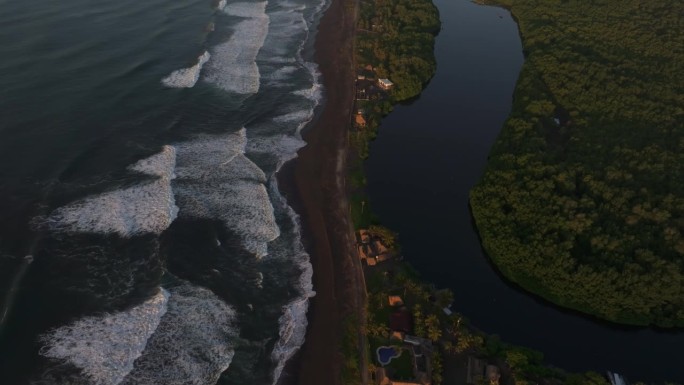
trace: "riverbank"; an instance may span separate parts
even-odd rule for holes
[[[657,64],[681,62],[682,35],[667,36],[656,31],[673,31],[679,20],[666,1],[651,1],[646,8],[639,2],[627,2],[617,10],[608,5],[551,4],[537,0],[515,1],[496,0],[497,4],[510,8],[517,19],[527,57],[514,95],[512,112],[492,150],[485,173],[471,194],[472,211],[485,249],[504,276],[521,287],[556,304],[614,323],[675,329],[684,327],[684,318],[681,282],[684,272],[679,262],[684,254],[684,240],[677,228],[684,211],[684,184],[678,182],[684,169],[680,150],[673,146],[682,136],[675,118],[682,108],[671,97],[679,92],[673,85],[682,84],[681,71]],[[552,12],[558,26],[551,31],[542,26]],[[615,67],[630,60],[630,71],[616,72]],[[606,23],[603,14],[610,14],[616,22]],[[639,92],[643,89],[658,89],[658,92]]]
[[[314,58],[319,67],[325,92],[325,103],[319,116],[305,131],[303,136],[308,145],[299,151],[298,158],[284,167],[279,176],[280,185],[296,212],[300,215],[305,245],[313,267],[313,286],[316,296],[312,298],[307,316],[309,323],[304,344],[298,354],[287,366],[281,383],[306,385],[323,384],[342,384],[340,374],[344,358],[340,352],[345,317],[358,313],[361,306],[357,262],[352,256],[354,236],[350,221],[345,184],[348,144],[348,130],[354,93],[352,51],[355,23],[355,3],[344,0],[333,0],[320,21],[314,47]]]
[[[439,70],[419,99],[408,105],[399,105],[383,121],[378,136],[370,147],[371,155],[365,166],[371,208],[383,224],[398,233],[403,256],[425,279],[438,287],[451,289],[455,296],[454,309],[463,314],[481,331],[499,334],[503,341],[544,352],[544,362],[575,372],[613,370],[630,378],[656,382],[684,378],[678,352],[683,336],[649,329],[626,328],[603,323],[565,311],[527,294],[501,278],[483,253],[469,213],[468,198],[470,189],[482,176],[489,151],[510,112],[512,95],[523,60],[517,25],[504,9],[480,6],[467,1],[434,0],[440,9],[442,27],[435,49]]]

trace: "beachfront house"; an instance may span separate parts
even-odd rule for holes
[[[361,114],[357,114],[355,117],[355,123],[357,127],[361,128],[366,127],[367,123],[363,115]]]
[[[388,79],[384,78],[382,79],[378,79],[378,86],[382,89],[386,90],[390,90],[393,86],[395,84]]]
[[[402,299],[400,296],[394,295],[389,295],[388,298],[389,305],[393,307],[396,306],[401,306],[404,304]]]

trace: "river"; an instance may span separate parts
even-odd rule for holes
[[[516,23],[508,12],[499,8],[479,6],[466,0],[436,0],[442,22],[442,30],[436,41],[437,73],[419,99],[408,105],[398,106],[382,123],[378,137],[371,145],[371,156],[366,165],[370,203],[383,224],[398,232],[404,256],[426,279],[440,287],[450,287],[455,293],[454,309],[470,319],[472,324],[486,332],[498,334],[503,341],[543,351],[547,363],[572,371],[617,371],[632,380],[653,381],[681,381],[684,377],[681,349],[684,344],[684,333],[625,327],[606,323],[557,307],[522,291],[501,277],[483,252],[469,212],[468,193],[483,173],[489,151],[510,111],[512,94],[524,57]]]

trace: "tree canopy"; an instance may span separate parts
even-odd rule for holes
[[[485,249],[503,274],[518,284],[558,304],[621,323],[684,326],[684,67],[684,2],[662,0],[498,0],[510,8],[519,25],[526,57],[514,95],[512,112],[491,151],[488,166],[480,183],[471,191],[471,206]]]
[[[401,101],[418,96],[427,82],[435,73],[436,65],[433,51],[435,36],[439,31],[440,25],[438,10],[430,0],[366,0],[360,2],[361,10],[358,23],[357,46],[357,61],[362,65],[373,65],[379,77],[389,77],[396,85],[391,94],[393,101]]]

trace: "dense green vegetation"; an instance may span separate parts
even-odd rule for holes
[[[364,190],[366,181],[363,172],[363,160],[367,158],[369,144],[376,136],[382,117],[391,112],[394,104],[418,96],[423,88],[435,73],[436,65],[434,54],[434,38],[440,28],[440,24],[438,10],[430,0],[361,0],[355,42],[355,61],[357,69],[361,69],[371,82],[379,78],[390,78],[395,87],[387,93],[376,94],[371,100],[356,100],[356,109],[363,110],[367,123],[366,127],[357,127],[349,132],[350,142],[355,156],[351,163],[350,184],[352,191],[350,199],[354,228],[366,228],[375,221],[368,206]]]
[[[413,334],[431,340],[435,349],[432,357],[433,375],[433,384],[442,383],[442,360],[452,357],[467,357],[459,361],[465,364],[469,355],[499,366],[505,374],[503,383],[522,385],[533,384],[556,385],[609,385],[609,381],[602,375],[594,372],[580,373],[569,373],[561,369],[545,365],[543,353],[534,350],[505,343],[498,336],[484,334],[473,327],[465,317],[458,313],[447,315],[441,309],[459,298],[448,289],[438,290],[425,283],[407,263],[400,263],[390,267],[386,271],[376,270],[366,276],[368,292],[368,318],[366,328],[366,333],[370,342],[370,356],[375,364],[375,351],[380,346],[393,345],[388,324],[389,314],[395,310],[388,305],[388,295],[400,295],[413,317],[414,329]],[[376,367],[371,363],[370,370]]]
[[[366,181],[363,169],[363,160],[367,158],[369,142],[375,138],[382,117],[389,113],[395,103],[418,96],[436,70],[434,54],[434,37],[440,29],[438,11],[431,0],[361,0],[355,39],[354,61],[357,68],[372,68],[366,71],[369,81],[381,78],[390,78],[394,84],[393,89],[363,101],[357,100],[354,107],[365,112],[366,126],[353,128],[349,134],[352,155],[349,176],[351,216],[355,229],[365,228],[381,239],[387,247],[396,251],[395,236],[389,229],[379,226],[369,207],[365,189]],[[345,359],[342,368],[342,377],[345,384],[359,383],[360,379],[359,354],[357,343],[359,322],[350,317],[345,323],[342,352]],[[408,354],[404,354],[397,364],[404,369],[399,373],[406,373]],[[441,369],[437,367],[435,371],[438,381]],[[371,358],[374,353],[368,352]]]
[[[427,82],[434,75],[436,64],[434,57],[434,37],[440,29],[438,10],[430,0],[361,0],[360,5],[361,9],[356,42],[357,64],[362,67],[371,65],[379,78],[390,78],[395,84],[395,88],[391,93],[391,99],[396,102],[418,96]]]
[[[519,24],[526,58],[514,96],[512,113],[492,150],[485,175],[471,193],[471,205],[484,247],[503,274],[523,287],[561,305],[613,321],[634,324],[653,324],[664,327],[684,326],[684,86],[684,2],[664,0],[496,0],[509,8]]]
[[[343,321],[343,329],[341,345],[341,354],[344,358],[342,362],[341,377],[343,384],[356,385],[361,384],[361,370],[360,366],[361,360],[358,343],[358,338],[360,330],[360,324],[358,315],[353,314],[346,317]]]

